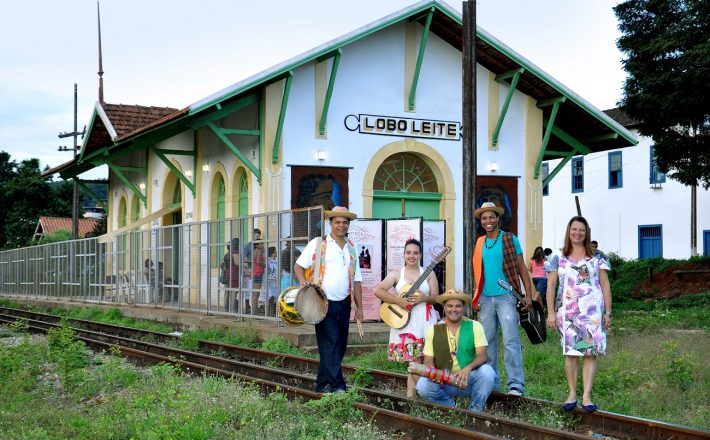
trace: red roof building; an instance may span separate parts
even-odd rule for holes
[[[66,230],[71,232],[73,229],[72,219],[67,217],[54,217],[40,216],[33,238],[37,243],[41,243],[42,238],[47,234],[55,233],[60,230]],[[99,221],[99,219],[91,218],[80,218],[78,225],[78,232],[79,238],[86,237],[94,228]]]

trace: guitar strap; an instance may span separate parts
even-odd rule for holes
[[[508,281],[515,290],[522,293],[521,286],[520,287],[521,276],[517,262],[517,256],[513,239],[513,234],[506,232],[501,232],[504,234],[502,243],[503,249],[503,271]]]

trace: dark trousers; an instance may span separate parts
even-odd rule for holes
[[[341,366],[347,345],[351,307],[350,297],[340,301],[329,301],[326,317],[315,327],[320,360],[317,374],[315,392],[333,392],[346,389],[346,384],[342,373]]]

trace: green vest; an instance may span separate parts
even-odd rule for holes
[[[453,361],[449,346],[449,338],[447,332],[446,323],[434,325],[433,345],[434,357],[434,364],[436,368],[450,371],[453,365]],[[460,368],[463,368],[474,360],[476,356],[476,350],[474,342],[474,338],[473,321],[465,318],[461,322],[459,333],[458,349],[456,357]]]

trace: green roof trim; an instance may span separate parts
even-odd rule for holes
[[[420,16],[432,9],[439,11],[459,25],[463,23],[461,14],[446,4],[438,0],[424,0],[387,16],[381,19],[322,45],[224,89],[190,105],[189,114],[193,115],[219,103],[250,90],[257,86],[277,79],[289,71],[301,66],[317,60],[335,50],[346,46],[403,20],[413,17]],[[638,141],[635,136],[618,123],[569,89],[522,56],[481,28],[477,27],[477,37],[512,60],[529,73],[535,76],[616,133],[632,145],[636,145]]]

